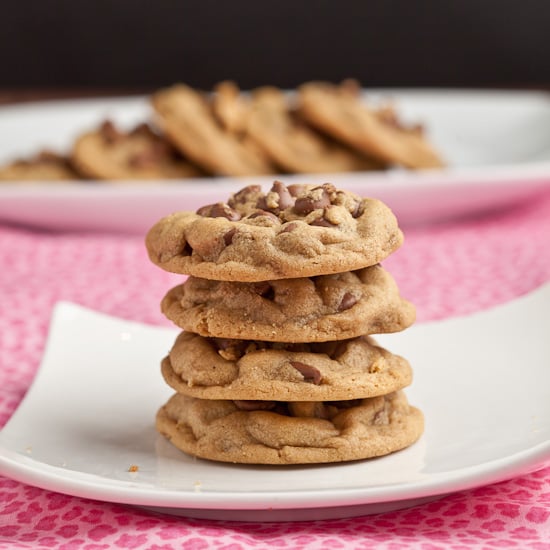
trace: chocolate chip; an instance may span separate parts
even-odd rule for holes
[[[276,215],[271,212],[264,210],[259,209],[247,216],[248,219],[252,219],[260,217],[266,217],[275,222],[280,223],[280,219]]]
[[[275,181],[270,190],[266,195],[261,197],[257,200],[256,207],[261,210],[268,211],[277,214],[286,209],[294,205],[294,197],[292,197],[285,185],[279,181]]]
[[[186,241],[181,253],[182,256],[191,256],[193,252],[193,249],[190,244]]]
[[[267,282],[259,282],[252,285],[252,289],[258,294],[262,297],[269,300],[274,300],[275,294],[273,287]]]
[[[389,422],[389,417],[387,412],[386,409],[382,409],[378,411],[374,414],[373,420],[373,424],[376,425],[387,425]]]
[[[276,402],[272,401],[246,400],[233,400],[233,402],[238,409],[244,411],[266,410],[270,410],[276,407]]]
[[[353,400],[333,401],[329,404],[339,409],[347,409],[361,405],[362,399],[351,399]]]
[[[315,385],[319,385],[322,379],[321,372],[315,367],[311,365],[304,363],[296,361],[290,361],[291,366],[300,372],[304,378],[304,381],[315,384]]]
[[[280,232],[280,233],[284,233],[291,232],[295,230],[299,227],[299,224],[294,222],[292,222],[285,225]]]
[[[338,307],[338,311],[340,312],[349,309],[355,305],[358,301],[358,298],[353,295],[352,293],[348,292],[346,292],[343,296],[341,301]]]
[[[114,143],[119,140],[123,135],[118,131],[114,125],[110,120],[105,120],[102,124],[99,131],[104,139],[109,143]]]
[[[228,205],[222,202],[214,204],[204,206],[198,209],[196,213],[201,216],[214,218],[218,217],[222,217],[227,219],[230,221],[237,221],[241,219],[241,215],[237,211],[233,209]]]
[[[232,242],[234,237],[237,232],[236,228],[232,228],[227,232],[223,235],[223,238],[225,246],[229,246]]]
[[[327,220],[325,217],[322,216],[310,222],[310,225],[314,226],[331,227],[336,227],[336,225]]]
[[[271,189],[271,192],[275,193],[279,196],[278,205],[279,210],[281,211],[293,206],[295,201],[294,197],[291,194],[288,189],[283,183],[279,181],[275,181]]]
[[[308,188],[308,184],[292,184],[287,186],[287,189],[291,196],[296,197],[297,197],[306,193]]]
[[[361,216],[363,214],[364,210],[364,205],[363,201],[357,201],[355,205],[355,207],[351,213],[353,218],[357,218]]]
[[[250,200],[255,195],[259,194],[261,191],[261,186],[257,185],[251,185],[243,188],[237,192],[232,195],[228,202],[228,204],[232,207],[238,204],[244,204]]]
[[[322,187],[317,187],[308,192],[305,196],[301,196],[297,198],[294,207],[296,214],[306,215],[315,210],[325,208],[331,204],[329,192]]]

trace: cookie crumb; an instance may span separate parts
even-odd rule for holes
[[[130,465],[128,469],[128,472],[134,473],[139,471],[139,467],[136,465]]]

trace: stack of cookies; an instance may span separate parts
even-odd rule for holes
[[[384,455],[411,445],[423,433],[423,413],[409,405],[402,389],[412,382],[412,369],[406,360],[380,347],[370,335],[404,330],[415,321],[414,307],[400,296],[395,280],[379,263],[400,246],[404,238],[391,211],[382,202],[337,189],[331,184],[286,186],[278,181],[265,193],[260,186],[249,186],[233,194],[227,202],[204,206],[196,212],[178,212],[161,219],[148,233],[146,242],[150,260],[167,271],[189,275],[185,282],[168,291],[160,306],[165,316],[183,330],[162,362],[163,378],[176,392],[157,414],[157,429],[182,451],[194,456],[226,462],[258,464],[297,464],[339,462]]]

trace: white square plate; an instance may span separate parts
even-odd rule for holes
[[[298,175],[279,175],[249,178],[207,178],[167,182],[79,182],[75,185],[38,182],[34,184],[0,183],[0,220],[56,229],[110,230],[143,233],[161,217],[175,210],[194,210],[202,205],[227,199],[228,194],[249,183],[259,183],[267,188],[275,178],[287,183],[299,181],[316,183],[330,181],[341,188],[381,199],[393,209],[402,225],[429,222],[474,214],[515,204],[550,185],[550,95],[542,92],[509,92],[438,90],[369,90],[366,96],[371,101],[392,98],[404,120],[424,123],[429,139],[441,153],[447,164],[445,169],[420,171],[395,170],[365,173]],[[0,107],[0,163],[19,157],[30,156],[43,147],[67,153],[77,135],[96,126],[107,116],[125,128],[152,117],[146,98],[120,98],[48,102]]]
[[[0,473],[29,484],[77,496],[142,506],[170,513],[195,517],[255,521],[303,520],[343,517],[401,508],[459,490],[499,481],[543,467],[550,455],[550,283],[532,293],[501,306],[474,315],[415,325],[401,333],[377,337],[386,348],[410,359],[416,379],[407,392],[410,401],[424,411],[427,429],[421,440],[409,448],[382,458],[333,465],[278,467],[223,464],[196,459],[181,453],[154,431],[155,412],[171,393],[162,380],[158,364],[171,346],[178,331],[169,328],[148,326],[113,318],[67,303],[60,303],[54,312],[47,348],[36,379],[14,415],[0,433]]]

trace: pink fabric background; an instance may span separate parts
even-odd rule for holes
[[[327,521],[288,523],[232,523],[159,516],[120,505],[85,500],[42,490],[0,477],[0,548],[47,548],[99,550],[107,547],[166,550],[180,548],[238,550],[248,548],[371,548],[395,550],[405,548],[435,549],[508,548],[550,549],[550,466],[537,472],[505,482],[455,494],[415,508],[373,516]],[[156,324],[169,324],[159,313],[159,301],[167,289],[180,279],[148,264],[141,237],[103,234],[65,233],[59,234],[0,226],[0,427],[8,420],[29,387],[41,359],[52,307],[59,300],[69,300],[116,316]],[[535,199],[513,208],[474,219],[455,221],[430,227],[406,228],[406,245],[383,264],[397,279],[403,295],[417,304],[419,321],[467,313],[500,303],[527,292],[550,279],[550,192],[545,192]]]

